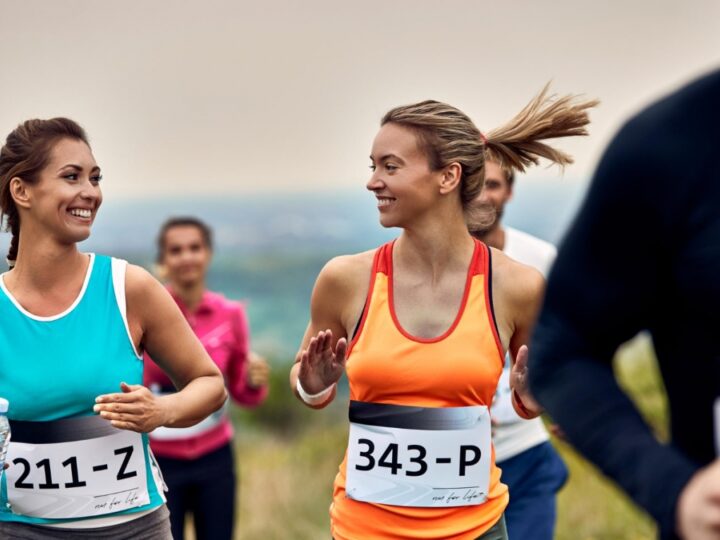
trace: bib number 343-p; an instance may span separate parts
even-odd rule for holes
[[[352,402],[350,413],[351,420],[347,464],[346,496],[356,500],[402,506],[427,507],[443,507],[477,505],[486,501],[489,487],[491,464],[491,443],[490,418],[487,408],[482,406],[443,408],[427,408],[356,402]]]
[[[27,516],[52,519],[75,518],[104,515],[147,504],[149,500],[142,435],[134,432],[115,430],[110,434],[89,439],[39,444],[12,441],[7,457],[6,484],[8,501],[12,512]]]

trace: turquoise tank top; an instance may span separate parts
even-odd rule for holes
[[[127,326],[124,285],[126,262],[106,256],[89,254],[90,262],[81,292],[73,304],[61,314],[49,317],[35,316],[22,308],[5,286],[4,279],[0,275],[0,396],[10,400],[8,416],[11,421],[48,421],[94,415],[93,407],[97,395],[120,392],[120,383],[143,384],[143,361],[136,351]],[[160,506],[165,501],[158,486],[162,483],[158,475],[156,463],[150,451],[147,434],[142,434],[150,503],[117,514],[140,512]],[[7,504],[6,475],[2,475],[0,490],[0,521],[17,521],[42,524],[77,520],[53,520],[13,514]]]

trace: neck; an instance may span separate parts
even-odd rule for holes
[[[189,312],[194,312],[197,308],[201,301],[206,289],[204,281],[200,281],[192,283],[183,283],[171,282],[171,288],[174,294],[178,297]]]
[[[404,268],[409,268],[427,275],[434,283],[446,270],[465,269],[474,249],[474,242],[468,231],[462,214],[455,213],[442,219],[432,220],[416,226],[405,228],[402,234],[396,243],[394,259]]]
[[[500,222],[498,224],[488,231],[480,235],[480,239],[486,244],[490,246],[500,250],[504,250],[505,244],[505,230]]]
[[[75,243],[67,244],[61,244],[47,236],[32,235],[21,230],[16,263],[10,275],[12,280],[17,284],[36,290],[50,290],[59,284],[64,286],[79,274],[85,273],[88,263],[88,256],[79,252]]]

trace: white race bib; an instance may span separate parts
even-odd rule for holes
[[[498,383],[495,395],[490,409],[492,418],[497,424],[504,425],[514,424],[525,420],[517,414],[512,403],[512,391],[510,385],[510,359],[506,356],[504,368]]]
[[[142,434],[113,428],[108,421],[96,416],[90,416],[49,422],[13,422],[13,439],[8,450],[7,463],[11,466],[5,471],[8,501],[12,512],[26,516],[51,519],[69,519],[104,515],[148,504],[149,498]]]
[[[491,439],[490,418],[487,407],[479,406],[440,408],[413,407],[352,401],[350,407],[350,433],[347,458],[346,489],[347,496],[355,500],[400,506],[427,507],[447,507],[477,505],[487,500],[490,481],[491,463]]]
[[[160,426],[149,434],[151,440],[162,441],[182,440],[200,436],[216,428],[226,420],[229,400],[226,400],[223,406],[198,423],[190,427],[178,428]],[[169,395],[166,393],[162,393],[152,388],[151,390],[158,395]]]

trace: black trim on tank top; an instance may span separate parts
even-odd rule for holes
[[[366,300],[363,308],[355,326],[354,329],[350,338],[350,342],[354,339],[357,334],[368,306],[369,298],[366,298]]]
[[[488,262],[487,267],[488,297],[492,321],[499,338],[500,334],[499,329],[497,325],[492,292],[492,262],[491,247],[486,244],[486,246],[488,257],[487,256]]]

